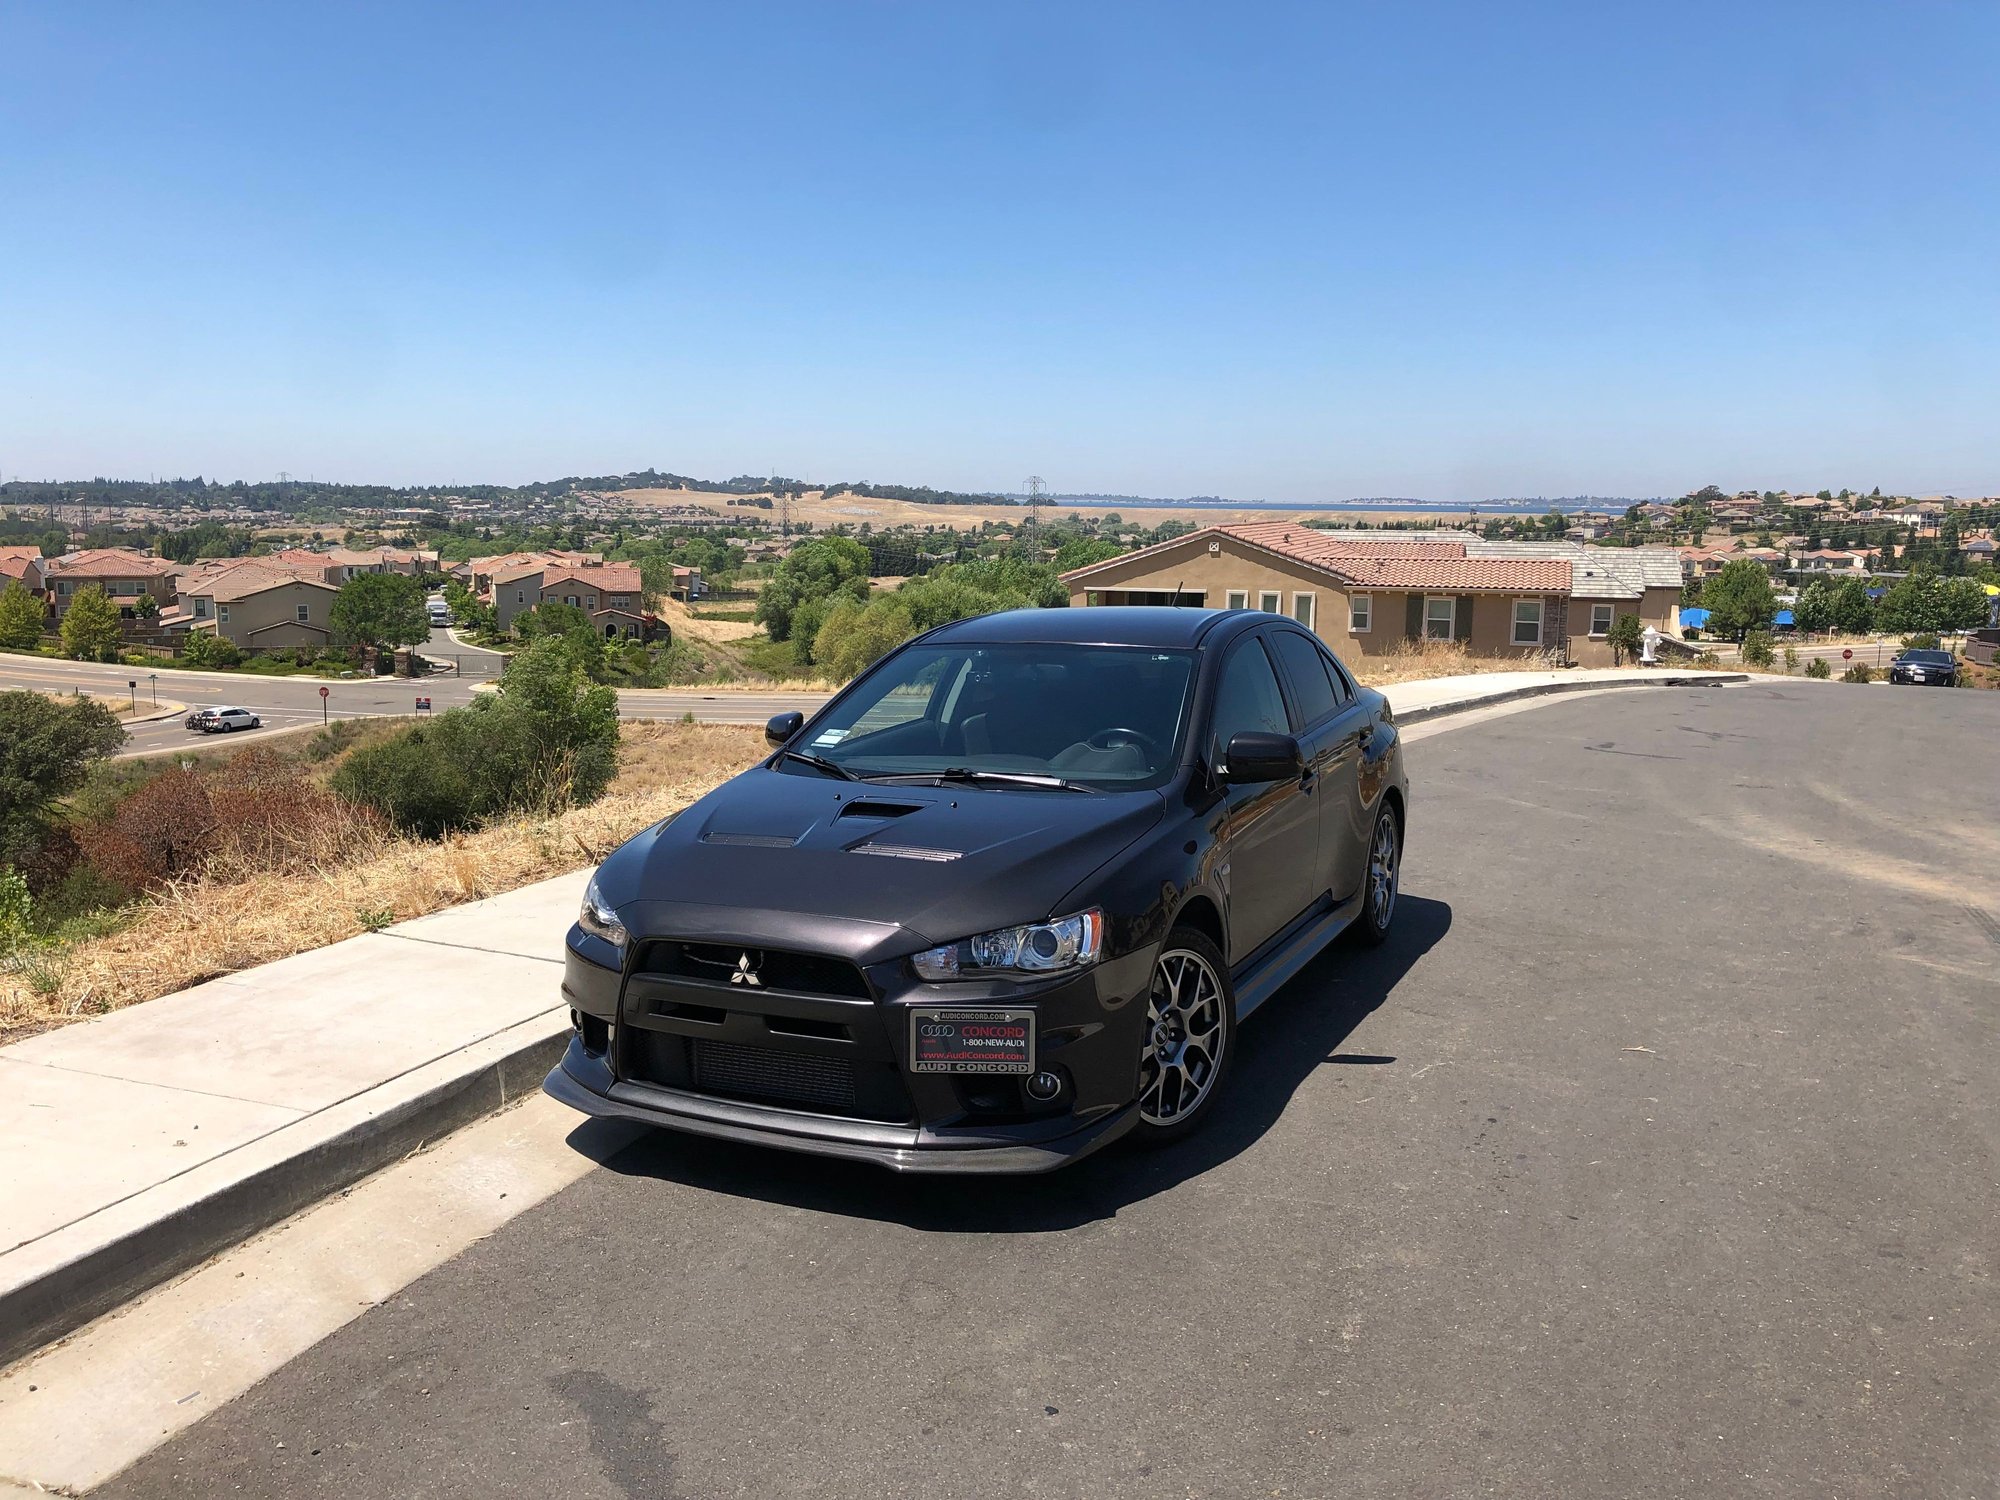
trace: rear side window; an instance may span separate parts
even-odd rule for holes
[[[1313,643],[1302,635],[1289,631],[1275,632],[1274,644],[1296,691],[1301,715],[1301,727],[1314,725],[1332,715],[1336,707],[1338,695],[1321,654]]]
[[[1220,765],[1224,749],[1235,733],[1251,731],[1290,734],[1290,725],[1276,674],[1263,646],[1254,638],[1236,644],[1224,662],[1213,715],[1212,751],[1215,762]]]

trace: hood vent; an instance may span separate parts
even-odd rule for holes
[[[922,810],[926,803],[896,802],[865,798],[857,798],[845,805],[837,816],[841,818],[865,818],[888,819],[902,817]]]
[[[953,862],[963,857],[962,851],[907,845],[876,843],[871,842],[854,846],[850,852],[939,863]]]
[[[703,835],[702,842],[711,845],[726,845],[776,849],[794,847],[798,839],[790,836],[711,831]]]

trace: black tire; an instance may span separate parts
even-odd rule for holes
[[[1141,1117],[1130,1138],[1142,1150],[1172,1145],[1197,1131],[1208,1119],[1225,1088],[1236,1045],[1235,1000],[1227,963],[1218,947],[1205,933],[1190,927],[1174,927],[1156,960],[1141,1043],[1136,1098]]]
[[[1381,946],[1390,936],[1399,895],[1402,858],[1402,828],[1393,808],[1386,798],[1378,809],[1368,848],[1362,883],[1362,908],[1349,929],[1357,942],[1370,947]],[[1377,867],[1386,847],[1387,871]],[[1381,888],[1386,879],[1386,896]]]

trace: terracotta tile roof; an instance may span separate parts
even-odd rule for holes
[[[1571,567],[1567,560],[1540,560],[1505,558],[1381,558],[1341,558],[1334,566],[1357,586],[1398,590],[1448,592],[1570,593]]]
[[[169,560],[148,556],[129,549],[92,549],[49,560],[46,566],[50,572],[72,577],[119,578],[142,578],[163,576],[175,570],[175,565]]]
[[[38,557],[14,557],[0,556],[0,578],[25,581],[32,571],[39,580],[42,575],[42,560]]]
[[[1436,538],[1363,536],[1352,532],[1322,530],[1287,521],[1227,524],[1214,529],[1306,561],[1319,562],[1327,559],[1368,556],[1449,558],[1466,556],[1465,538]]]
[[[600,593],[638,593],[642,587],[640,570],[637,565],[626,563],[607,563],[585,567],[573,566],[547,569],[544,573],[542,586],[546,591],[564,582],[572,582],[586,586]]]
[[[0,545],[0,561],[22,560],[39,561],[42,557],[42,548],[38,545]]]
[[[337,593],[337,588],[320,577],[264,558],[239,561],[197,578],[183,580],[180,593],[191,596],[198,595],[225,602],[253,596],[281,586],[301,585]]]

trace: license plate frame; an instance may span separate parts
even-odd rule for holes
[[[909,1065],[912,1073],[1021,1076],[1037,1070],[1037,1028],[1034,1010],[1008,1007],[940,1006],[911,1008],[908,1041]],[[1004,1034],[1007,1029],[1019,1026],[1025,1031],[1016,1044]],[[966,1027],[992,1028],[975,1036],[967,1036]]]

